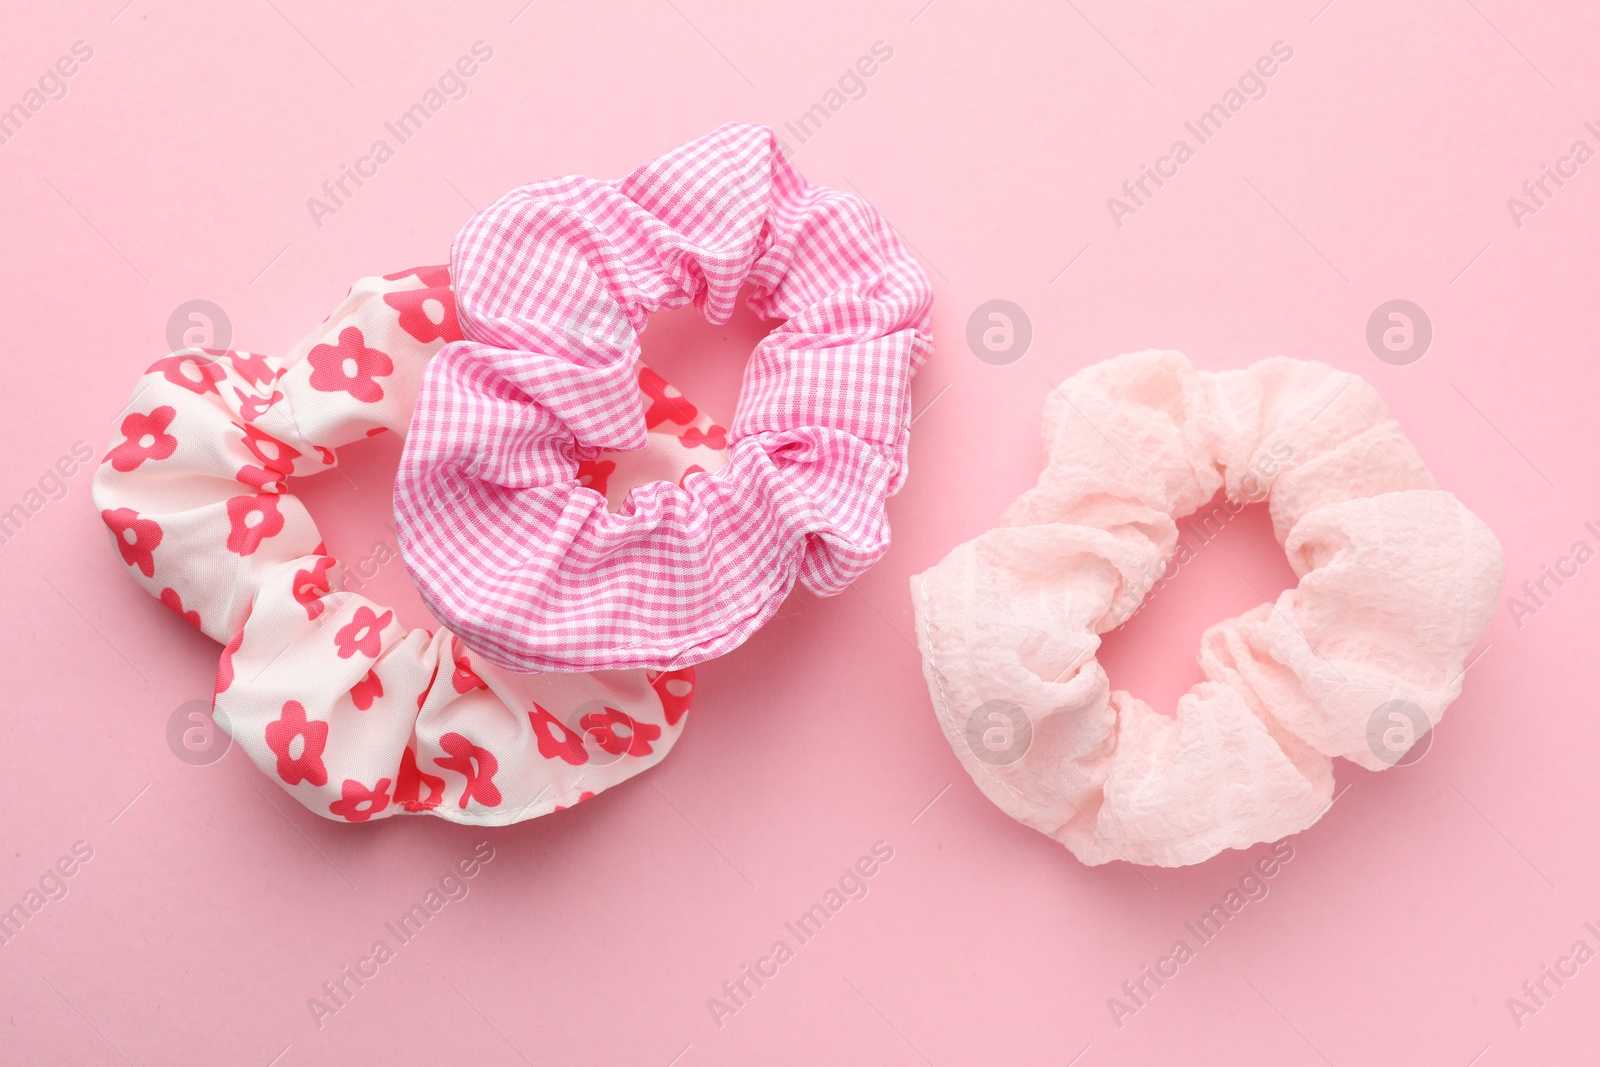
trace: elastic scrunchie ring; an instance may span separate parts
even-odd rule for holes
[[[946,736],[980,788],[1005,812],[1061,842],[1087,865],[1117,860],[1173,867],[1303,830],[1332,804],[1332,755],[1377,771],[1393,764],[1415,737],[1386,752],[1373,741],[1385,709],[1407,712],[1424,735],[1459,692],[1468,654],[1489,624],[1504,574],[1500,547],[1491,532],[1450,493],[1439,490],[1371,385],[1318,363],[1273,359],[1225,373],[1196,372],[1178,352],[1144,352],[1089,367],[1050,395],[1043,420],[1048,462],[1037,486],[1015,502],[995,529],[959,547],[912,582],[919,643],[933,703]],[[1096,656],[1100,634],[1118,627],[1136,611],[1178,546],[1176,520],[1206,504],[1221,487],[1232,501],[1268,498],[1275,533],[1300,581],[1275,601],[1208,628],[1201,640],[1202,682],[1180,699],[1173,719],[1123,691],[1112,692]]]
[[[361,281],[323,325],[282,360],[242,353],[177,353],[157,362],[142,380],[120,423],[121,434],[96,476],[93,495],[124,562],[140,585],[209,636],[227,645],[218,668],[215,716],[262,771],[320,816],[354,822],[422,811],[459,823],[501,826],[569,806],[656,764],[677,740],[693,686],[692,672],[661,674],[631,671],[535,676],[509,673],[473,660],[448,629],[407,631],[391,612],[341,587],[341,564],[326,552],[309,513],[288,490],[289,479],[332,469],[337,448],[385,430],[406,432],[422,368],[443,343],[460,337],[447,267],[429,267]],[[692,463],[716,469],[724,459],[718,449],[689,449],[678,436],[706,433],[711,420],[683,414],[684,406],[640,454],[595,457],[581,472],[588,483],[620,500],[630,478],[680,477]],[[639,382],[658,394],[669,390],[657,375],[640,367]]]
[[[470,221],[455,241],[452,260],[465,342],[447,346],[427,370],[396,485],[395,516],[406,563],[429,606],[482,657],[513,670],[668,669],[704,661],[734,649],[771,617],[797,577],[819,596],[840,592],[888,549],[885,501],[904,480],[911,377],[931,350],[930,284],[891,227],[859,197],[810,185],[787,163],[767,129],[730,124],[611,183],[578,176],[540,181],[513,192]],[[707,443],[727,442],[729,462],[721,471],[637,487],[616,513],[575,478],[579,463],[595,450],[641,448],[661,405],[642,407],[630,374],[648,313],[692,302],[711,323],[727,322],[742,283],[754,288],[748,304],[759,315],[787,320],[758,344],[747,367],[740,407],[731,428],[711,427]]]

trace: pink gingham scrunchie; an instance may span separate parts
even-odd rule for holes
[[[446,346],[427,369],[396,485],[395,512],[405,562],[429,606],[483,658],[512,670],[672,669],[714,658],[740,645],[773,614],[798,577],[818,596],[839,593],[888,549],[885,503],[904,479],[911,377],[931,351],[930,283],[888,223],[857,196],[809,185],[784,159],[768,129],[731,123],[612,182],[576,176],[539,181],[510,193],[468,223],[453,245],[452,266],[465,341]],[[720,470],[636,487],[617,512],[577,480],[578,466],[599,450],[637,450],[674,400],[642,404],[634,380],[639,332],[651,312],[690,303],[711,323],[727,322],[742,284],[757,315],[785,320],[753,351],[732,427],[712,426],[701,440],[708,447],[727,442],[728,464]]]
[[[1180,866],[1304,830],[1332,804],[1335,755],[1376,771],[1395,764],[1459,694],[1469,654],[1491,621],[1504,574],[1500,545],[1485,525],[1433,479],[1371,384],[1319,363],[1277,358],[1221,374],[1195,370],[1180,353],[1151,351],[1118,357],[1083,370],[1050,394],[1043,419],[1047,461],[1038,483],[1006,511],[998,524],[911,580],[918,640],[936,713],[952,748],[985,794],[1006,813],[1059,841],[1083,862]],[[1233,502],[1267,499],[1275,532],[1299,581],[1274,600],[1210,627],[1199,640],[1203,678],[1167,716],[1112,685],[1096,657],[1101,634],[1121,626],[1137,611],[1179,547],[1177,520],[1207,505],[1221,488]]]
[[[337,450],[387,430],[405,434],[423,368],[443,343],[459,337],[448,269],[439,265],[361,281],[321,326],[282,359],[245,353],[176,352],[151,366],[124,411],[117,438],[95,476],[93,495],[124,568],[148,593],[223,645],[215,693],[215,718],[260,769],[306,807],[326,818],[352,823],[421,812],[459,823],[500,826],[571,806],[660,762],[680,735],[693,688],[693,672],[654,673],[641,670],[535,676],[506,672],[472,657],[449,630],[407,629],[394,612],[347,588],[346,577],[290,483],[335,468]],[[720,467],[720,451],[683,446],[680,434],[711,424],[680,411],[642,452],[594,458],[581,474],[589,485],[621,497],[632,479],[677,478],[692,466]],[[639,387],[662,394],[666,383],[642,368]]]

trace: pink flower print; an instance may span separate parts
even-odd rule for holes
[[[351,822],[365,822],[374,815],[383,811],[389,804],[388,790],[390,783],[389,778],[382,778],[370,789],[354,779],[346,779],[342,784],[341,799],[330,804],[329,811]]]
[[[602,749],[612,755],[626,754],[636,756],[648,755],[653,751],[650,743],[661,735],[660,727],[645,723],[639,723],[621,711],[606,706],[603,711],[584,716],[579,723],[581,729]]]
[[[666,721],[669,726],[676,725],[688,709],[692,699],[695,681],[694,667],[687,667],[679,670],[652,674],[649,678],[649,682],[661,701]]]
[[[265,355],[253,355],[247,352],[230,351],[225,354],[238,374],[253,385],[258,386],[276,381],[286,372],[285,368],[274,369]]]
[[[645,411],[646,428],[651,428],[668,421],[684,424],[692,423],[698,416],[697,408],[685,398],[683,394],[650,368],[640,367],[639,382],[641,390],[650,402]]]
[[[263,466],[248,465],[240,468],[236,475],[237,480],[262,492],[281,493],[287,491],[287,480],[293,472],[294,460],[303,453],[248,424],[234,424],[243,435],[242,442]]]
[[[219,695],[230,687],[234,678],[233,657],[242,645],[244,633],[242,628],[225,647],[220,657],[214,695]]]
[[[597,794],[592,791],[582,791],[574,805],[584,802],[593,798]],[[559,811],[568,810],[565,805],[556,805],[551,811]]]
[[[261,464],[264,469],[275,474],[285,480],[294,472],[294,460],[303,455],[300,451],[251,425],[235,423],[236,428],[243,434],[242,442]]]
[[[334,637],[340,658],[350,658],[358,651],[370,658],[376,659],[381,649],[381,632],[393,620],[393,611],[385,611],[381,617],[366,605],[359,606],[351,622],[340,629]]]
[[[147,413],[131,413],[124,418],[120,427],[125,440],[110,451],[105,458],[117,471],[126,472],[134,470],[147,460],[161,460],[170,457],[176,449],[177,439],[166,432],[177,412],[170,406],[160,406]]]
[[[705,432],[696,427],[689,427],[679,436],[685,448],[703,446],[719,449],[727,448],[727,429],[713,423]]]
[[[284,527],[284,519],[279,510],[278,497],[270,493],[229,498],[226,507],[231,529],[227,542],[228,549],[242,556],[252,555],[264,540],[281,532]]]
[[[303,706],[297,701],[289,700],[284,703],[279,719],[265,727],[265,739],[268,746],[277,756],[277,774],[284,782],[292,786],[306,781],[315,786],[325,785],[327,781],[326,769],[321,757],[326,744],[328,723],[316,720],[308,720]]]
[[[331,557],[321,556],[310,570],[296,570],[292,590],[294,599],[307,610],[308,620],[315,620],[326,607],[321,598],[331,590],[329,571],[334,561]]]
[[[594,490],[602,495],[606,495],[609,477],[616,470],[616,462],[609,460],[591,460],[580,461],[577,466],[576,477],[579,484]]]
[[[105,509],[101,513],[102,519],[111,531],[126,564],[137,567],[146,577],[153,577],[154,567],[153,551],[162,541],[163,533],[159,525],[152,520],[141,518],[132,508]]]
[[[548,759],[559,758],[573,765],[585,764],[589,757],[580,735],[573,732],[541,706],[535,703],[529,717],[536,736],[537,746],[541,756]]]
[[[263,399],[258,396],[247,393],[235,386],[234,390],[240,410],[241,416],[247,420],[255,420],[284,398],[284,394],[274,389],[267,398]]]
[[[463,653],[458,651],[454,657],[454,670],[452,676],[452,684],[457,693],[464,694],[479,689],[488,690],[487,683],[473,670],[469,658]]]
[[[500,790],[493,784],[493,777],[498,769],[498,761],[489,751],[475,745],[461,734],[451,732],[440,737],[440,747],[450,754],[446,757],[435,757],[434,762],[442,768],[462,774],[466,779],[459,802],[460,809],[466,809],[470,800],[475,800],[487,807],[497,806],[502,800]]]
[[[366,711],[370,709],[376,697],[381,697],[384,692],[381,681],[373,670],[369,670],[364,679],[356,684],[350,691],[353,702],[358,710]]]
[[[240,468],[236,474],[236,480],[260,493],[279,494],[286,491],[287,485],[276,472],[251,465]]]
[[[418,766],[414,750],[408,746],[403,754],[393,798],[407,812],[419,812],[437,807],[442,800],[444,780],[421,771]],[[428,796],[421,795],[425,787]]]
[[[370,403],[383,399],[383,387],[374,379],[392,374],[394,366],[389,356],[380,350],[366,347],[362,331],[353,325],[341,331],[336,345],[319,345],[313,348],[307,358],[313,370],[309,381],[313,388],[325,392],[345,392],[359,401]]]
[[[409,277],[415,277],[426,285],[431,287],[450,286],[451,280],[448,265],[441,264],[410,268],[396,273],[383,276],[384,280],[394,281]]]
[[[212,359],[191,354],[169,356],[157,361],[148,368],[147,373],[161,372],[170,383],[184,387],[200,396],[208,392],[220,395],[216,383],[226,377],[226,370]]]
[[[179,594],[173,588],[164,588],[159,595],[159,601],[188,622],[197,629],[201,629],[201,620],[197,611],[185,611]]]
[[[413,275],[424,283],[424,288],[384,294],[384,301],[399,312],[399,325],[418,342],[428,343],[435,340],[454,341],[463,339],[447,266],[418,268],[398,274],[385,276],[385,280],[396,280]]]

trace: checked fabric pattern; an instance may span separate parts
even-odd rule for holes
[[[452,270],[464,340],[445,346],[426,369],[396,485],[396,522],[407,567],[430,608],[478,654],[499,666],[523,672],[685,667],[729,652],[771,617],[797,578],[818,595],[836,595],[882,556],[890,543],[885,503],[905,479],[910,379],[931,351],[931,286],[890,225],[858,196],[808,184],[784,159],[770,130],[731,123],[612,182],[570,175],[516,189],[469,222],[453,245]],[[616,510],[577,477],[582,464],[600,452],[645,448],[649,428],[672,415],[677,398],[642,398],[636,374],[640,333],[650,312],[692,303],[712,324],[727,322],[743,285],[755,314],[782,321],[752,352],[733,425],[705,430],[706,448],[727,444],[727,466],[634,487]]]

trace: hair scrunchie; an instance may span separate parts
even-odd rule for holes
[[[1039,482],[1004,513],[999,527],[959,547],[912,582],[918,639],[932,700],[947,738],[981,789],[1007,813],[1062,843],[1086,865],[1118,860],[1175,867],[1297,832],[1314,823],[1331,804],[1333,755],[1379,771],[1400,756],[1375,744],[1373,727],[1391,728],[1383,709],[1407,708],[1425,734],[1459,692],[1467,655],[1488,626],[1503,578],[1501,549],[1491,532],[1450,493],[1439,490],[1374,389],[1360,378],[1317,363],[1278,358],[1224,373],[1198,372],[1177,352],[1146,352],[1116,358],[1081,371],[1049,397],[1043,419],[1047,461]],[[1204,506],[1221,487],[1232,501],[1267,498],[1275,531],[1300,582],[1275,601],[1210,627],[1201,638],[1202,682],[1179,700],[1175,717],[1162,716],[1126,691],[1112,691],[1096,656],[1100,638],[1135,613],[1178,545],[1175,520]]]
[[[468,223],[453,245],[452,263],[465,342],[448,345],[427,369],[396,485],[395,512],[404,559],[428,605],[484,659],[516,671],[669,668],[702,662],[738,647],[775,612],[797,577],[819,596],[839,593],[888,549],[885,502],[904,480],[911,377],[931,350],[930,285],[889,224],[858,196],[809,185],[782,156],[770,130],[732,123],[610,182],[575,175],[536,182],[507,195]],[[712,324],[728,321],[741,285],[752,286],[749,305],[758,315],[786,320],[754,348],[732,427],[711,426],[703,443],[728,445],[723,469],[636,487],[617,512],[576,477],[580,464],[597,450],[637,450],[671,405],[658,397],[641,404],[632,376],[648,314],[692,302]]]
[[[173,354],[150,367],[121,418],[121,433],[96,475],[92,493],[124,563],[140,586],[226,648],[218,665],[215,718],[266,775],[320,816],[357,822],[404,813],[428,813],[459,823],[501,826],[569,806],[656,764],[677,740],[693,686],[693,674],[630,671],[534,676],[507,672],[472,658],[449,630],[408,630],[384,607],[342,587],[342,566],[326,549],[308,510],[288,489],[291,479],[331,470],[338,448],[385,430],[406,431],[423,367],[444,342],[460,337],[448,269],[441,265],[361,280],[323,325],[282,359],[238,352]],[[581,472],[587,483],[620,498],[630,478],[678,477],[694,463],[714,470],[724,460],[720,450],[686,447],[678,435],[705,432],[710,420],[678,414],[654,434],[645,452],[593,458]],[[668,387],[647,369],[639,371],[642,386],[659,394]]]

